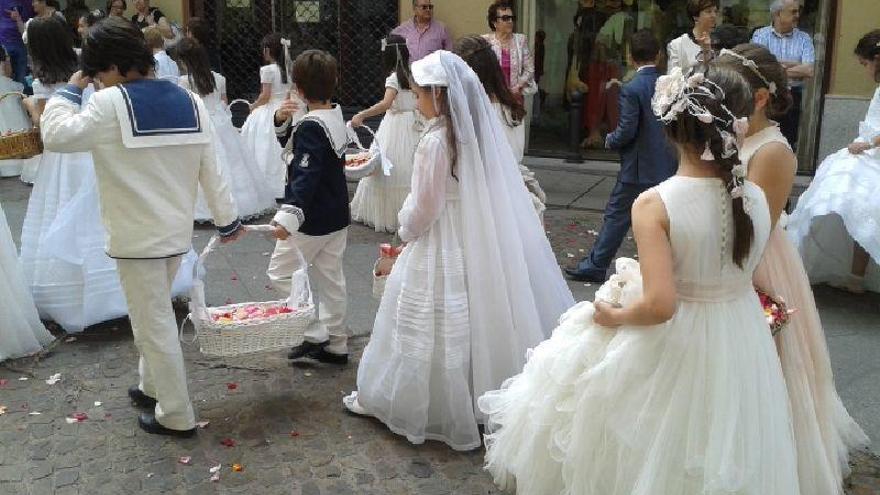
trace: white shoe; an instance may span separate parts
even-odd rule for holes
[[[354,391],[347,396],[343,397],[342,401],[344,406],[351,412],[358,415],[363,415],[368,416],[369,414],[359,403],[357,398],[358,396],[358,391]]]
[[[851,274],[849,274],[842,280],[828,283],[828,285],[834,288],[847,291],[854,294],[862,294],[865,292],[864,285],[864,277]]]

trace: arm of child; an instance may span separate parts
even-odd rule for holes
[[[450,172],[449,153],[444,142],[435,136],[426,136],[419,145],[414,158],[414,167],[412,181],[412,190],[399,213],[398,218],[400,225],[398,235],[403,242],[410,242],[422,236],[439,217],[445,203],[446,187],[446,182]]]
[[[388,111],[397,95],[398,91],[394,88],[386,87],[385,93],[383,99],[371,107],[355,114],[351,120],[352,127],[359,127],[363,125],[364,120],[384,113]]]
[[[648,326],[660,324],[672,318],[677,308],[677,293],[674,280],[672,250],[669,238],[669,220],[663,203],[658,193],[651,191],[647,191],[638,197],[633,206],[632,213],[634,235],[637,245],[643,285],[643,297],[633,305],[622,308],[615,308],[606,303],[596,303],[595,323],[611,328],[623,325],[632,326]]]
[[[748,170],[748,179],[757,185],[763,190],[768,202],[771,216],[771,228],[775,226],[790,196],[797,167],[797,161],[795,155],[784,145],[780,143],[770,143],[760,148],[750,160]]]
[[[606,148],[611,149],[618,150],[630,144],[636,137],[640,120],[640,108],[638,95],[630,88],[630,84],[622,87],[620,95],[620,118],[616,129],[606,137]]]
[[[101,139],[104,134],[100,131],[101,124],[109,118],[113,111],[111,102],[103,100],[99,94],[95,94],[84,109],[80,110],[83,89],[77,85],[68,84],[49,99],[40,118],[41,137],[46,150],[58,152],[81,152],[90,151],[96,143],[96,139]]]
[[[226,177],[217,163],[214,142],[210,142],[202,147],[199,172],[199,183],[203,191],[206,202],[213,216],[214,222],[222,239],[236,236],[241,225],[228,181],[230,178]],[[206,110],[199,101],[201,115],[208,115]],[[206,126],[211,127],[210,119]],[[213,133],[213,129],[207,129],[208,132]]]
[[[306,121],[298,128],[294,137],[294,155],[290,165],[289,193],[282,206],[273,219],[273,223],[282,226],[290,233],[297,231],[304,220],[302,211],[308,209],[314,199],[318,184],[325,168],[334,165],[323,162],[322,156],[326,153],[327,139],[319,123]]]

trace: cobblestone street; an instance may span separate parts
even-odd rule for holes
[[[169,493],[180,494],[227,493],[314,495],[347,494],[450,494],[463,495],[500,493],[482,468],[483,452],[458,453],[434,441],[418,447],[391,433],[379,422],[345,413],[340,398],[354,388],[357,365],[378,304],[371,296],[371,270],[378,244],[391,238],[358,225],[351,227],[345,265],[349,296],[348,325],[356,335],[351,361],[345,368],[328,365],[290,366],[283,351],[225,360],[204,357],[195,345],[184,345],[191,396],[200,422],[206,423],[195,438],[182,440],[147,435],[139,429],[125,390],[137,382],[137,357],[127,319],[108,322],[74,336],[62,336],[40,356],[0,363],[0,494],[72,494]],[[878,295],[852,297],[824,287],[816,289],[841,393],[848,408],[873,438],[880,436],[880,396],[876,355],[880,340],[869,330],[876,330]],[[584,255],[602,221],[594,206],[573,204],[566,194],[580,202],[596,195],[595,204],[604,203],[605,177],[557,172],[538,173],[553,203],[545,223],[560,264],[567,265]],[[208,305],[281,298],[266,286],[265,271],[272,242],[252,233],[239,243],[220,249],[207,263]],[[30,190],[15,179],[1,179],[0,196],[17,242]],[[870,453],[855,455],[851,495],[880,494],[880,461]],[[570,283],[577,300],[591,298],[596,286]],[[197,249],[205,245],[213,230],[200,226],[193,241]],[[635,245],[628,238],[618,255],[633,256]],[[575,182],[581,193],[565,189]]]

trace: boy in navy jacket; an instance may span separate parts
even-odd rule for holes
[[[308,113],[294,126],[290,119],[297,109],[292,100],[286,100],[275,114],[276,133],[282,145],[292,151],[283,203],[273,220],[274,234],[277,240],[267,273],[276,289],[289,294],[293,272],[300,267],[295,252],[297,248],[301,251],[309,268],[309,277],[317,286],[318,318],[305,333],[305,342],[291,350],[288,357],[292,359],[309,358],[333,364],[346,364],[348,360],[348,332],[344,324],[347,299],[343,262],[350,216],[348,191],[344,171],[344,152],[348,144],[348,136],[340,107],[330,101],[336,86],[337,62],[331,55],[319,50],[307,50],[297,57],[292,70],[297,92],[308,105]]]
[[[633,202],[642,192],[667,179],[677,171],[677,161],[672,146],[668,143],[662,125],[654,114],[651,105],[656,81],[660,74],[655,67],[660,47],[650,30],[639,30],[630,39],[630,56],[638,71],[633,79],[622,88],[620,96],[620,118],[617,128],[606,137],[605,148],[619,150],[621,157],[621,166],[617,181],[606,206],[603,226],[588,256],[582,259],[575,268],[565,270],[571,279],[601,283],[606,280],[609,267],[623,239],[631,225],[631,210]]]

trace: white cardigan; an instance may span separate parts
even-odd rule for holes
[[[681,67],[682,73],[686,74],[691,67],[697,63],[697,57],[701,51],[701,47],[691,39],[687,32],[679,37],[670,41],[667,47],[668,55],[668,63],[667,72],[674,67]]]
[[[199,118],[201,131],[181,137],[163,136],[151,145],[143,147],[127,147],[122,143],[130,133],[129,122],[119,119],[118,107],[124,102],[122,90],[112,87],[96,92],[81,111],[78,98],[81,93],[75,86],[68,85],[49,99],[41,119],[41,133],[45,149],[57,152],[92,152],[98,183],[102,216],[107,235],[107,251],[109,256],[116,258],[149,259],[176,256],[189,251],[192,241],[194,210],[198,188],[200,184],[216,224],[221,227],[221,234],[234,232],[239,226],[236,209],[226,180],[215,161],[214,149],[210,139],[210,117],[201,99],[192,93]]]

